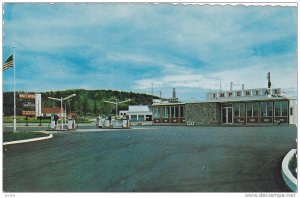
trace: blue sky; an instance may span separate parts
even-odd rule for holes
[[[202,6],[162,4],[158,5],[151,4],[57,3],[51,4],[43,3],[6,3],[4,7],[3,44],[3,62],[12,52],[12,47],[16,44],[16,64],[17,90],[32,91],[41,91],[75,89],[108,89],[146,93],[151,94],[151,88],[153,83],[154,94],[158,96],[161,89],[163,97],[171,97],[173,87],[175,87],[179,98],[185,101],[193,99],[204,100],[207,92],[211,90],[218,90],[221,79],[223,89],[228,89],[231,81],[235,83],[234,89],[240,89],[243,82],[246,88],[262,88],[267,86],[266,73],[271,72],[272,84],[274,88],[282,88],[288,91],[289,95],[296,95],[297,87],[297,7],[245,6]],[[9,91],[13,89],[13,68],[3,72],[3,91]]]

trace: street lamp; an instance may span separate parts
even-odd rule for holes
[[[65,101],[65,107],[66,113],[67,115],[67,105],[66,104],[72,100],[73,99],[68,99],[70,100]],[[71,114],[71,111],[70,112]]]
[[[69,99],[65,101],[65,121],[67,124],[67,103],[71,101],[73,99]],[[69,111],[71,114],[70,103],[69,105]]]
[[[63,116],[63,101],[71,98],[77,95],[75,94],[71,94],[73,95],[70,95],[64,98],[61,97],[60,99],[58,98],[48,97],[48,99],[57,100],[55,101],[60,101],[61,103],[61,129],[63,129],[63,118],[62,120]]]
[[[116,118],[118,115],[118,104],[127,102],[132,101],[130,99],[119,102],[119,99],[116,99],[116,102],[106,101],[103,102],[114,104],[116,105]]]

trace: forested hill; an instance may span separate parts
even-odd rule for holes
[[[111,90],[92,90],[76,89],[78,90],[55,91],[45,92],[41,92],[42,98],[42,107],[60,107],[60,102],[48,99],[48,97],[53,97],[58,98],[65,97],[72,94],[77,94],[70,101],[66,103],[66,108],[69,114],[71,108],[71,111],[84,116],[91,115],[89,116],[115,114],[115,105],[113,104],[105,103],[104,100],[113,101],[117,100],[122,101],[128,99],[132,101],[124,103],[118,105],[119,110],[127,110],[129,105],[149,105],[152,103],[152,99],[158,98],[157,96],[153,96],[145,94],[138,93],[117,91]],[[4,116],[13,115],[13,92],[3,92],[3,110]],[[23,107],[24,99],[20,99],[17,97],[17,115],[21,115],[21,110],[34,110],[32,109],[28,109],[28,107]],[[23,92],[17,92],[17,96],[20,93],[25,93]]]

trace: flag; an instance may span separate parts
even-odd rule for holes
[[[5,62],[3,65],[3,71],[4,71],[10,67],[13,67],[13,55],[9,56],[9,57]]]

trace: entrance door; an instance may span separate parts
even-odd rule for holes
[[[223,107],[222,112],[222,122],[225,124],[232,124],[232,114],[233,112],[232,107]]]

